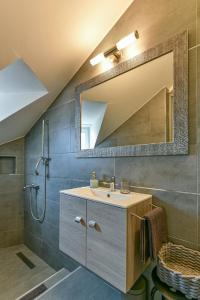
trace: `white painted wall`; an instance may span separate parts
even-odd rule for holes
[[[49,103],[49,95],[47,90],[29,67],[20,59],[0,71],[0,144],[10,141],[23,136],[30,129],[33,124],[33,115],[35,119],[35,117],[39,115],[43,112],[42,107],[47,107]],[[25,111],[29,113],[25,116]]]

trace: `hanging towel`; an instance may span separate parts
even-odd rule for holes
[[[145,264],[148,259],[150,255],[149,246],[148,230],[148,226],[147,221],[144,217],[142,220],[141,218],[140,229],[140,257],[143,264]]]
[[[162,246],[162,244],[167,242],[167,234],[168,236],[167,227],[167,223],[166,214],[164,209],[160,207],[158,207],[146,213],[141,221],[140,226],[140,254],[141,260],[144,264],[150,256],[151,259],[155,259],[157,257],[158,253]]]
[[[148,237],[149,251],[150,257],[152,260],[156,258],[160,249],[161,249],[163,243],[166,243],[168,240],[168,236],[167,223],[166,214],[164,209],[160,207],[159,207],[150,211],[144,215],[144,219],[146,220],[147,225]]]

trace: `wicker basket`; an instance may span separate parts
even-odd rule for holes
[[[200,252],[192,250],[183,246],[170,243],[166,243],[168,244],[164,244],[160,251],[158,256],[157,267],[157,274],[161,281],[165,283],[172,288],[181,292],[189,299],[200,299]]]

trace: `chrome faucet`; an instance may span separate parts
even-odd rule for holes
[[[26,191],[28,189],[35,189],[36,191],[40,189],[39,185],[31,184],[29,184],[23,187],[23,191]]]
[[[106,188],[109,188],[111,192],[115,191],[116,184],[116,180],[115,176],[110,177],[106,175],[104,175],[102,179],[99,180],[99,186]]]
[[[112,176],[111,178],[110,187],[110,191],[113,192],[115,191],[116,180],[115,176]]]

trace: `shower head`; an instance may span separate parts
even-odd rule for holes
[[[40,157],[37,162],[35,168],[35,175],[38,176],[39,174],[39,173],[38,169],[40,164],[43,159],[43,157]]]

